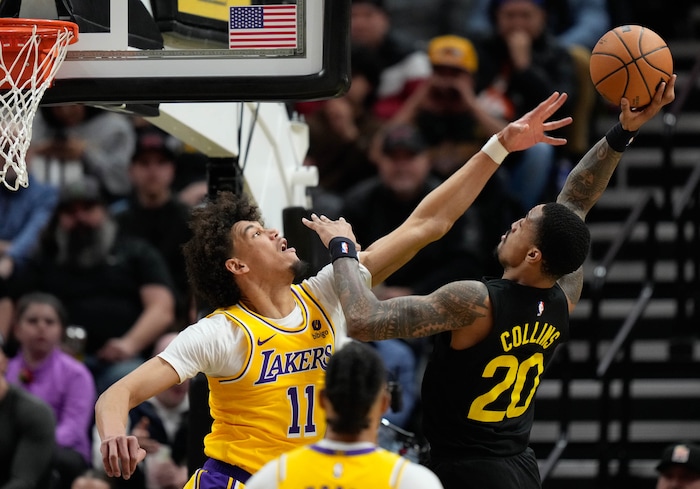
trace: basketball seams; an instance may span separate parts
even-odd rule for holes
[[[668,77],[672,76],[672,73],[665,71],[662,67],[658,66],[652,62],[649,58],[650,58],[652,54],[655,54],[668,49],[670,53],[669,47],[659,47],[647,53],[639,59],[644,61],[652,68],[662,73]]]
[[[663,39],[652,30],[638,25],[625,25],[616,27],[602,36],[592,51],[590,63],[590,73],[593,84],[600,95],[613,104],[619,104],[620,97],[628,98],[633,109],[643,107],[651,101],[660,81],[668,80],[672,76],[673,62],[670,50]]]

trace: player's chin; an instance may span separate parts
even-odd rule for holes
[[[295,282],[296,282],[306,277],[306,273],[309,268],[309,264],[299,258],[293,265],[292,263],[291,269],[293,273],[295,278]]]
[[[493,250],[493,256],[499,263],[501,262],[500,258],[501,250],[503,243],[503,241],[501,241]]]

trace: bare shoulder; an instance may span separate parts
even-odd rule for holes
[[[450,329],[456,329],[472,325],[480,319],[489,315],[490,302],[486,285],[480,281],[466,280],[450,283],[436,290],[430,297],[435,309],[443,319],[443,322],[448,324]]]
[[[458,321],[453,325],[451,345],[453,349],[465,349],[473,346],[483,340],[488,334],[492,326],[491,304],[487,287],[484,283],[477,281],[463,281],[454,283],[447,287],[438,290],[448,289],[442,293],[454,295],[453,302],[458,309],[449,314]]]
[[[431,294],[433,300],[442,302],[446,304],[452,304],[457,307],[478,308],[483,307],[487,307],[488,291],[486,285],[482,282],[474,280],[464,280],[452,282],[441,287]]]

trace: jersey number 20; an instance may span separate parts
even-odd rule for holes
[[[540,377],[544,369],[544,362],[542,353],[536,353],[521,363],[512,355],[502,355],[495,358],[488,363],[483,372],[482,377],[491,379],[499,368],[507,369],[505,377],[484,394],[476,398],[472,403],[467,418],[482,422],[501,422],[505,417],[512,418],[520,416],[526,411],[540,382]],[[488,406],[510,389],[510,403],[505,411],[487,409]],[[523,389],[529,373],[533,367],[537,370],[526,398],[521,404],[523,396]]]

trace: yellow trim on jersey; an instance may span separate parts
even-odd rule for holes
[[[398,488],[403,477],[403,474],[408,462],[408,460],[402,458],[400,464],[401,462],[401,464],[397,472],[396,479],[393,481],[392,488],[396,489]]]
[[[247,343],[246,359],[242,364],[241,370],[234,376],[230,378],[225,380],[221,380],[221,382],[235,380],[241,377],[247,370],[249,368],[252,356],[253,346],[253,339],[252,334],[239,319],[234,316],[229,312],[223,310],[223,314],[229,319],[239,325],[242,330],[246,333]]]
[[[247,6],[251,5],[251,0],[178,0],[177,6],[178,12],[206,18],[228,22],[229,18],[229,8],[232,6]]]
[[[296,285],[296,284],[292,286],[292,290],[295,294],[297,300],[300,304],[304,304],[301,294],[309,298],[313,303],[322,313],[326,319],[335,335],[335,328],[329,318],[329,314],[315,296],[302,284]]]

